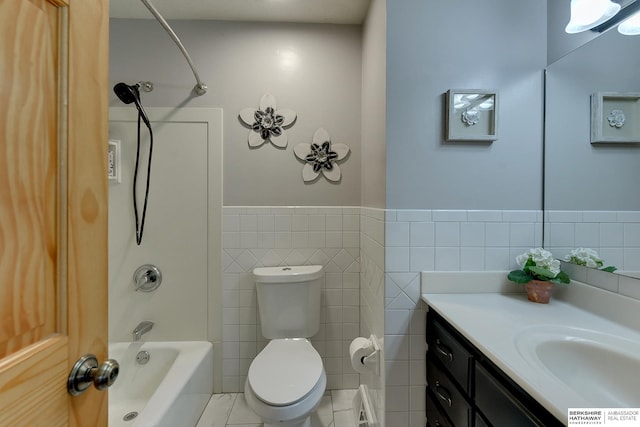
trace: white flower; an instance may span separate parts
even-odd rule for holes
[[[547,268],[555,261],[556,261],[551,252],[548,251],[541,248],[536,248],[534,249],[530,249],[526,252],[516,257],[516,261],[520,266],[524,266],[530,257],[535,264],[535,265],[540,267]]]
[[[585,266],[593,268],[599,268],[603,266],[603,261],[595,250],[588,248],[579,248],[572,250],[569,254],[565,256],[564,260],[578,265]]]
[[[612,127],[619,128],[623,127],[625,123],[626,118],[624,113],[622,110],[616,109],[611,111],[607,118],[610,126]]]
[[[546,267],[547,269],[553,273],[554,277],[558,275],[559,272],[560,274],[561,268],[560,269],[561,264],[560,261],[556,259],[553,259]]]
[[[517,256],[516,259],[517,264],[522,267],[523,266],[525,265],[529,257],[529,253],[527,252]]]
[[[462,112],[461,119],[466,126],[472,126],[478,123],[480,118],[480,113],[478,109],[476,108],[469,108]]]
[[[520,255],[516,256],[516,262],[522,269],[509,272],[509,279],[517,283],[526,283],[532,280],[538,280],[551,281],[557,283],[569,283],[570,279],[568,275],[561,270],[561,262],[553,257],[552,253],[542,248],[530,249]]]
[[[288,142],[287,137],[282,129],[293,124],[297,116],[293,110],[287,109],[276,110],[276,99],[271,94],[267,93],[261,98],[259,109],[251,108],[245,108],[240,112],[239,117],[245,124],[251,128],[248,138],[248,143],[250,147],[259,147],[268,140],[274,145],[281,148],[285,148]]]
[[[336,182],[341,180],[341,171],[339,166],[336,162],[345,158],[349,152],[349,147],[344,144],[336,143],[332,143],[328,133],[324,128],[320,128],[314,133],[312,144],[300,143],[294,147],[294,154],[301,160],[306,162],[303,168],[303,180],[306,182],[315,180],[321,172],[328,180]]]
[[[553,273],[554,277],[561,271],[560,265],[561,267],[560,261],[554,258],[551,252],[541,248],[528,249],[526,252],[516,257],[516,261],[519,266],[524,266],[530,258],[535,264],[535,266],[547,269],[548,270]]]

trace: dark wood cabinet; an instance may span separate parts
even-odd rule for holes
[[[432,358],[427,358],[427,382],[429,391],[435,399],[451,422],[453,426],[469,425],[473,414],[471,405],[465,393],[461,391],[454,381],[450,377]]]
[[[453,427],[453,424],[450,422],[448,417],[441,411],[440,406],[435,402],[437,398],[427,388],[426,399],[426,412],[428,415],[429,425],[433,427]]]
[[[427,316],[427,340],[428,348],[426,361],[427,377],[426,405],[427,426],[462,427],[525,427],[531,426],[546,427],[565,426],[515,383],[480,351],[434,310],[430,309]]]

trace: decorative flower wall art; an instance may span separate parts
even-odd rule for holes
[[[446,92],[445,101],[445,141],[494,141],[498,139],[497,131],[498,125],[498,94],[496,90],[473,89],[451,89]]]
[[[346,157],[350,150],[347,145],[339,143],[332,143],[328,133],[324,128],[320,128],[313,134],[312,144],[303,143],[297,144],[294,148],[295,155],[301,160],[306,162],[302,170],[303,181],[307,182],[315,180],[322,173],[329,181],[338,182],[341,178],[341,171],[337,162],[342,160]]]
[[[480,119],[480,113],[477,108],[470,108],[462,112],[461,119],[465,125],[470,126],[472,126],[478,123]]]
[[[295,121],[297,116],[296,112],[290,109],[277,109],[275,97],[267,92],[260,100],[258,109],[248,107],[241,110],[239,116],[242,122],[251,128],[248,137],[248,143],[250,147],[259,147],[267,141],[280,148],[286,148],[288,141],[284,129],[290,127]]]
[[[625,115],[623,111],[618,109],[615,109],[610,112],[607,118],[608,122],[611,127],[621,128],[625,123],[626,118]]]
[[[591,95],[591,118],[590,122],[591,132],[591,143],[623,143],[640,144],[640,123],[637,112],[640,110],[640,92],[596,92]]]

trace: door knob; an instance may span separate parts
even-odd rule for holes
[[[118,376],[119,372],[119,365],[117,361],[113,359],[108,359],[99,366],[96,356],[92,354],[88,354],[83,356],[76,362],[69,375],[67,387],[70,394],[76,396],[84,392],[93,383],[98,390],[105,390],[113,384]]]

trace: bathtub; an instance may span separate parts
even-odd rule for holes
[[[196,425],[213,392],[213,365],[212,344],[207,342],[123,342],[109,344],[109,357],[117,360],[121,366],[119,376],[109,390],[109,427],[192,427]],[[148,351],[149,358],[147,364],[141,364],[136,360],[138,353]],[[145,354],[141,354],[139,358],[145,359]]]

